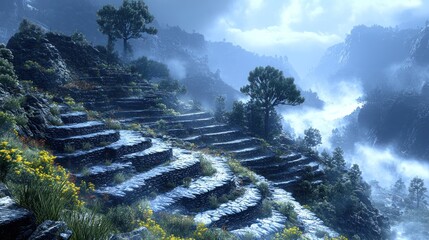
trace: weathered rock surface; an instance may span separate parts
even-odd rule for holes
[[[127,233],[122,233],[114,235],[109,239],[111,240],[139,240],[146,239],[146,237],[150,235],[150,234],[146,228],[145,227],[141,227],[141,228],[136,229],[131,232]]]
[[[68,228],[65,222],[59,221],[53,221],[47,220],[37,227],[37,228],[34,233],[30,236],[29,240],[66,240],[70,239],[72,235],[72,231],[68,229]]]
[[[18,206],[10,197],[6,187],[2,184],[0,184],[0,187],[4,196],[0,198],[0,235],[2,240],[22,240],[27,239],[32,233],[36,227],[34,215],[29,211],[25,209]]]

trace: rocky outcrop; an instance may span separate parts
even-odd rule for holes
[[[28,239],[36,227],[34,215],[29,211],[23,208],[19,207],[11,197],[6,187],[2,184],[0,184],[1,195],[0,198],[0,233],[1,239],[8,240],[23,240]]]
[[[139,240],[144,239],[150,235],[149,231],[144,227],[142,227],[137,229],[136,229],[131,232],[127,233],[122,233],[113,235],[110,239],[111,240]]]
[[[37,228],[34,233],[30,236],[29,240],[66,240],[70,239],[72,235],[72,231],[68,229],[68,228],[65,222],[59,221],[53,221],[47,220],[37,227]]]
[[[7,46],[13,53],[15,57],[13,61],[16,71],[20,79],[27,80],[32,80],[39,88],[43,89],[52,90],[64,84],[72,79],[71,73],[67,68],[67,66],[59,51],[46,37],[45,33],[38,27],[25,20],[20,27],[20,32],[11,37],[7,45]]]

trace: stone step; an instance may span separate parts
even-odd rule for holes
[[[268,151],[262,147],[258,146],[254,147],[251,147],[237,150],[231,151],[230,150],[231,155],[232,153],[236,159],[245,159],[252,158],[258,156],[263,155]]]
[[[172,118],[172,116],[170,115],[159,115],[157,116],[148,116],[136,117],[126,118],[119,121],[123,124],[139,123],[146,124],[156,124],[156,122],[162,120],[166,120],[166,121]]]
[[[152,169],[146,172],[135,175],[131,178],[120,184],[114,186],[101,188],[95,191],[100,198],[105,199],[104,204],[108,206],[112,206],[120,204],[130,204],[139,200],[147,196],[153,191],[161,192],[165,191],[169,183],[177,184],[181,183],[183,178],[188,177],[193,177],[199,175],[201,171],[201,168],[199,160],[196,155],[191,153],[190,151],[184,150],[174,149],[174,154],[176,160],[164,166],[160,166]]]
[[[131,162],[116,162],[109,165],[98,165],[85,169],[79,173],[74,175],[76,178],[78,184],[81,181],[89,182],[93,183],[97,187],[111,185],[113,184],[115,179],[115,175],[120,174],[130,175],[135,173],[135,169]]]
[[[217,209],[213,210],[209,210],[198,214],[194,217],[195,222],[204,224],[210,226],[221,227],[227,230],[232,230],[238,225],[245,224],[250,219],[255,219],[255,214],[259,211],[259,207],[262,201],[262,197],[258,189],[251,185],[244,188],[246,188],[244,195],[234,200],[220,205]]]
[[[174,116],[173,117],[172,121],[190,120],[194,120],[206,118],[211,118],[212,116],[210,113],[206,112],[195,112],[191,113],[182,114]]]
[[[192,120],[179,120],[171,121],[170,124],[175,125],[179,125],[183,127],[184,128],[194,128],[206,126],[211,125],[215,123],[215,121],[213,117],[208,117],[210,118],[204,118]]]
[[[231,189],[235,187],[234,176],[227,164],[226,158],[214,157],[204,155],[205,159],[208,159],[216,170],[215,174],[211,176],[204,176],[197,179],[193,179],[187,187],[182,185],[164,194],[158,196],[150,202],[151,208],[156,212],[161,211],[165,211],[173,206],[179,205],[184,206],[189,210],[191,210],[203,208],[208,205],[207,203],[210,196],[213,195],[219,196],[228,193]]]
[[[80,169],[86,166],[97,165],[110,161],[112,162],[124,155],[132,153],[139,152],[151,147],[151,140],[147,138],[142,137],[140,133],[134,131],[120,130],[120,139],[117,141],[107,146],[102,147],[98,147],[90,150],[83,150],[77,151],[73,153],[63,154],[57,155],[56,162],[70,169]]]
[[[60,126],[50,126],[47,128],[47,132],[50,137],[55,138],[63,138],[81,135],[84,135],[94,133],[105,130],[106,128],[105,124],[103,122],[99,121],[90,121],[86,122],[73,124],[69,124]]]
[[[219,142],[232,141],[237,139],[243,137],[243,133],[241,131],[237,130],[230,130],[228,131],[220,132],[205,134],[201,136],[201,140],[206,143],[212,143]]]
[[[247,239],[246,237],[250,235],[255,239],[271,239],[272,235],[283,230],[287,221],[286,217],[276,210],[272,210],[272,216],[265,218],[258,218],[249,225],[245,227],[237,229],[231,231],[231,233],[238,237],[240,239]]]
[[[174,128],[172,129],[168,129],[167,131],[168,135],[180,138],[184,138],[189,137],[190,133],[190,131],[189,129],[179,128]]]
[[[212,147],[218,149],[229,150],[231,151],[241,149],[245,147],[248,147],[257,146],[261,144],[260,140],[259,140],[255,138],[241,138],[236,140],[223,142],[219,142],[211,144]]]
[[[271,188],[272,196],[272,200],[277,203],[290,204],[294,207],[294,210],[297,214],[297,218],[300,224],[304,228],[304,232],[303,236],[309,239],[324,239],[320,237],[320,232],[324,232],[331,237],[338,237],[339,234],[334,231],[330,228],[325,225],[322,220],[321,220],[311,211],[304,207],[293,198],[291,193],[279,188],[273,187]]]
[[[307,172],[312,172],[316,171],[319,167],[319,164],[313,162],[306,165],[297,166],[286,169],[283,171],[278,172],[274,173],[268,173],[264,175],[266,178],[272,181],[286,180],[293,179],[296,177],[300,177],[301,176]]]
[[[278,161],[278,160],[275,155],[276,154],[270,153],[264,153],[266,154],[261,154],[261,155],[249,158],[243,159],[240,160],[240,163],[244,166],[251,168],[255,166],[259,166],[272,163],[273,162]]]
[[[169,162],[173,156],[173,152],[171,147],[169,147],[163,142],[159,139],[152,139],[152,146],[149,148],[140,152],[133,153],[125,155],[120,158],[120,161],[128,162],[132,162],[133,166],[140,172],[150,169],[162,164]]]
[[[304,165],[306,165],[314,161],[313,159],[305,157],[298,158],[300,159],[289,161],[281,161],[269,164],[268,162],[265,166],[258,166],[252,167],[252,170],[257,172],[262,175],[269,174],[273,174],[277,173],[282,172],[286,169],[293,167]]]
[[[215,133],[220,132],[224,132],[232,129],[231,128],[229,125],[223,124],[216,124],[212,125],[206,126],[190,129],[191,134],[199,135]]]
[[[103,131],[89,134],[63,138],[47,138],[47,142],[51,149],[58,151],[64,151],[68,147],[75,149],[82,149],[86,143],[91,146],[95,146],[99,144],[104,142],[109,143],[114,142],[119,140],[120,136],[119,131],[109,130]]]
[[[145,109],[143,110],[134,110],[122,111],[118,111],[114,113],[114,116],[118,118],[129,118],[149,116],[159,116],[164,114],[164,111],[160,109]]]
[[[88,117],[86,112],[71,112],[69,113],[65,113],[60,115],[60,117],[64,124],[82,123],[88,121]]]
[[[302,157],[302,155],[298,153],[292,153],[288,155],[283,155],[279,157],[281,161],[291,161],[296,160]]]
[[[123,99],[114,100],[113,99],[112,104],[117,106],[119,108],[125,110],[140,110],[147,109],[157,104],[157,99],[151,98],[125,98]]]

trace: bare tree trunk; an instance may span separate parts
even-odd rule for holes
[[[114,37],[110,35],[108,35],[107,50],[109,53],[113,53],[114,49]]]
[[[126,62],[128,59],[128,39],[124,38],[123,41],[123,57]]]
[[[264,128],[265,138],[268,139],[269,137],[269,120],[270,108],[266,107],[265,109],[264,122]]]

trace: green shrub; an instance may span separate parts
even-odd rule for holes
[[[192,178],[188,177],[187,177],[183,179],[183,185],[188,188],[190,185],[192,181]]]
[[[5,99],[3,103],[3,108],[6,110],[12,111],[17,109],[21,108],[21,106],[25,99],[24,97],[10,97],[6,99]]]
[[[84,143],[83,143],[81,148],[84,150],[89,150],[93,148],[93,145],[91,143],[87,142],[86,142]]]
[[[3,112],[0,111],[0,135],[2,135],[8,132],[11,132],[14,127],[16,124],[15,118],[10,114]]]
[[[131,71],[141,74],[144,79],[161,78],[169,78],[169,71],[166,65],[162,63],[151,60],[145,57],[141,57],[131,63]]]
[[[75,147],[73,145],[67,144],[64,146],[64,152],[67,153],[72,153],[76,151]]]
[[[157,214],[155,219],[156,219],[158,223],[164,230],[167,234],[176,236],[185,237],[191,237],[195,229],[195,224],[193,218],[189,216],[184,216],[176,214],[158,213],[160,214]]]
[[[272,210],[273,206],[272,202],[266,199],[265,198],[262,202],[261,209],[260,207],[261,217],[270,217],[272,214]]]
[[[209,208],[213,209],[218,208],[220,204],[219,203],[217,196],[215,194],[211,194],[208,199]]]
[[[10,184],[11,190],[19,205],[30,210],[35,214],[37,223],[39,224],[46,220],[59,220],[62,212],[68,205],[72,196],[70,192],[63,192],[66,183],[62,182],[52,185],[45,181],[34,179],[32,179],[23,184]]]
[[[202,155],[200,158],[200,163],[202,170],[202,174],[206,176],[210,176],[214,175],[217,171],[212,165],[212,163],[204,157]]]
[[[67,226],[71,229],[73,233],[71,239],[72,240],[95,239],[99,240],[103,240],[108,239],[109,235],[113,232],[113,228],[107,218],[101,215],[96,214],[95,211],[86,212],[68,211],[63,214],[62,219],[66,222]]]
[[[292,227],[290,228],[285,228],[281,233],[277,233],[274,238],[274,240],[300,240],[302,236],[302,232],[300,231],[298,227]]]
[[[229,160],[228,163],[229,166],[234,173],[241,177],[245,177],[249,178],[252,182],[256,183],[257,181],[256,177],[254,172],[243,166],[242,166],[240,162],[236,160]]]
[[[118,184],[123,182],[125,181],[127,177],[126,174],[125,174],[121,172],[114,175],[114,183]]]
[[[53,104],[50,108],[50,111],[52,115],[57,116],[61,115],[60,114],[60,109],[58,105],[56,103],[54,106]]]
[[[260,192],[263,197],[268,197],[272,195],[267,182],[261,182],[256,185]]]
[[[105,123],[107,127],[107,128],[115,130],[119,130],[121,129],[121,125],[119,121],[111,119],[107,119],[106,118]]]
[[[107,218],[118,231],[123,232],[128,232],[133,230],[136,226],[135,224],[136,220],[136,214],[135,210],[131,207],[129,206],[122,205],[112,208],[110,208],[106,216]]]
[[[297,214],[295,211],[294,206],[290,203],[278,203],[276,207],[277,210],[283,215],[287,217],[289,223],[290,222],[292,224],[296,224],[297,222]]]

